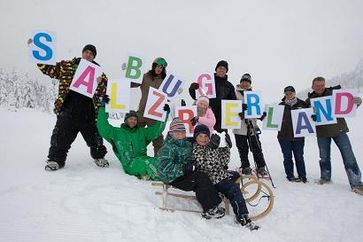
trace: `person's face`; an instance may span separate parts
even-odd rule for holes
[[[291,99],[295,98],[296,94],[295,92],[288,91],[284,93],[287,100],[291,100]]]
[[[92,52],[93,51],[87,50],[85,50],[82,54],[82,58],[88,61],[92,62],[94,60],[94,56]]]
[[[164,68],[165,67],[161,65],[157,65],[155,69],[155,73],[156,75],[160,75],[162,72]]]
[[[216,70],[216,74],[218,77],[222,77],[222,78],[226,76],[227,70],[224,66],[219,66]]]
[[[240,82],[240,85],[242,89],[247,90],[251,88],[251,83],[247,81],[244,81]]]
[[[181,140],[186,138],[186,131],[175,131],[171,133],[172,137],[177,140]]]
[[[197,109],[203,112],[205,112],[207,110],[208,106],[208,104],[204,101],[200,101],[199,103],[198,101],[197,108]]]
[[[137,118],[135,117],[129,117],[125,122],[128,127],[133,128],[137,126]]]
[[[323,93],[325,90],[325,81],[314,81],[313,85],[312,86],[313,91],[319,95],[323,94]]]
[[[210,141],[208,135],[206,134],[202,134],[204,133],[200,134],[196,137],[196,140],[197,144],[202,145],[200,146],[204,146],[208,145],[209,141]]]

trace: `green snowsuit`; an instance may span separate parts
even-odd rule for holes
[[[98,130],[101,136],[109,142],[112,146],[115,154],[119,160],[125,172],[130,175],[141,176],[148,175],[153,180],[159,180],[156,168],[157,158],[147,156],[147,145],[154,139],[161,135],[165,127],[165,122],[156,121],[154,125],[146,128],[138,127],[130,128],[124,123],[119,127],[115,127],[109,124],[108,119],[109,115],[105,112],[105,108],[101,107],[99,111],[97,123]]]

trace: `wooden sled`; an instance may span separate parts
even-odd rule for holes
[[[236,182],[240,184],[242,194],[243,194],[249,211],[251,220],[257,220],[268,215],[271,211],[273,207],[274,203],[274,196],[271,188],[267,184],[253,176],[245,176],[245,175],[238,178]],[[161,187],[163,191],[156,191],[155,194],[162,196],[162,204],[159,208],[163,210],[172,212],[177,211],[194,212],[199,213],[203,212],[201,210],[173,208],[168,206],[168,198],[169,196],[178,198],[182,198],[191,201],[196,201],[196,197],[194,195],[186,194],[176,192],[172,192],[168,189],[173,189],[172,185],[168,185],[161,182],[153,182],[151,186]],[[223,200],[227,215],[231,214],[230,213],[230,204],[227,198],[223,197]]]

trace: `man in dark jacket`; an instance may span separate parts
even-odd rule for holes
[[[100,97],[105,95],[107,82],[107,78],[105,74],[97,78],[98,84],[96,91],[92,99],[69,89],[75,73],[80,62],[81,58],[74,58],[71,60],[64,60],[53,65],[38,64],[38,68],[46,75],[53,79],[59,79],[59,86],[58,95],[56,99],[54,111],[57,116],[57,121],[52,133],[47,163],[45,167],[46,171],[54,171],[64,167],[68,152],[79,131],[90,148],[90,153],[96,165],[100,167],[108,167],[109,163],[104,157],[107,152],[106,148],[103,144],[103,140],[99,134],[96,125],[96,119],[100,103]],[[96,47],[89,44],[82,49],[82,58],[95,64],[98,65],[94,60],[97,54]],[[29,38],[28,45],[33,41]]]
[[[319,184],[329,183],[331,179],[331,156],[330,147],[332,138],[340,150],[342,156],[344,165],[352,191],[353,191],[363,196],[363,184],[361,180],[361,172],[354,154],[352,148],[349,138],[347,134],[349,130],[344,118],[337,118],[337,123],[335,124],[321,125],[316,127],[318,145],[319,147],[321,177],[319,181]],[[310,99],[325,96],[331,96],[334,88],[328,88],[325,87],[325,79],[322,77],[317,77],[313,79],[312,86],[313,92],[308,94],[307,104],[311,106]],[[355,97],[353,102],[359,106],[362,101],[359,97]],[[338,89],[341,87],[339,86],[334,89]]]
[[[305,183],[307,182],[305,165],[304,158],[304,151],[305,137],[300,137],[296,138],[294,137],[292,121],[291,110],[307,108],[307,104],[302,100],[296,97],[296,93],[293,86],[288,86],[284,88],[284,96],[282,100],[279,104],[285,106],[284,110],[281,129],[278,133],[277,137],[282,151],[284,160],[283,163],[286,175],[287,180],[293,182],[299,182],[301,181]],[[294,173],[294,166],[292,158],[294,154],[296,169],[299,177],[295,178]]]
[[[217,64],[215,68],[216,73],[214,74],[216,91],[216,98],[211,98],[209,104],[212,110],[215,115],[216,120],[216,124],[214,125],[214,129],[218,132],[227,131],[221,128],[221,99],[230,100],[236,100],[236,97],[234,87],[228,80],[228,74],[227,76],[228,68],[228,64],[225,60],[220,60]],[[199,88],[199,83],[192,83],[189,88],[189,94],[195,101],[196,99],[195,91]]]

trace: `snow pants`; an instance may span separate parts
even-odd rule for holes
[[[158,162],[156,158],[147,156],[142,156],[134,158],[131,162],[127,163],[129,164],[125,164],[121,163],[125,172],[130,175],[134,175],[139,177],[146,176],[144,175],[149,176],[151,180],[160,180],[157,171],[156,166],[157,162]]]
[[[87,144],[90,149],[90,154],[93,159],[103,158],[107,152],[106,148],[103,144],[103,138],[99,135],[94,119],[90,117],[90,118],[75,117],[71,112],[63,111],[57,116],[57,121],[52,133],[50,144],[51,145],[49,151],[48,156],[48,160],[57,162],[61,168],[65,165],[67,154],[70,148],[78,133],[80,132]]]
[[[264,167],[266,165],[264,157],[262,152],[261,143],[259,139],[259,135],[251,136],[249,137],[245,135],[239,135],[235,134],[236,146],[237,146],[241,162],[241,168],[250,167],[250,163],[248,157],[249,152],[249,148],[251,149],[253,156],[255,162],[258,168]]]
[[[217,206],[221,202],[221,198],[219,197],[218,192],[213,184],[205,173],[193,171],[189,173],[178,178],[169,184],[177,188],[186,191],[194,191],[196,195],[197,200],[201,205],[204,211],[206,211]]]

